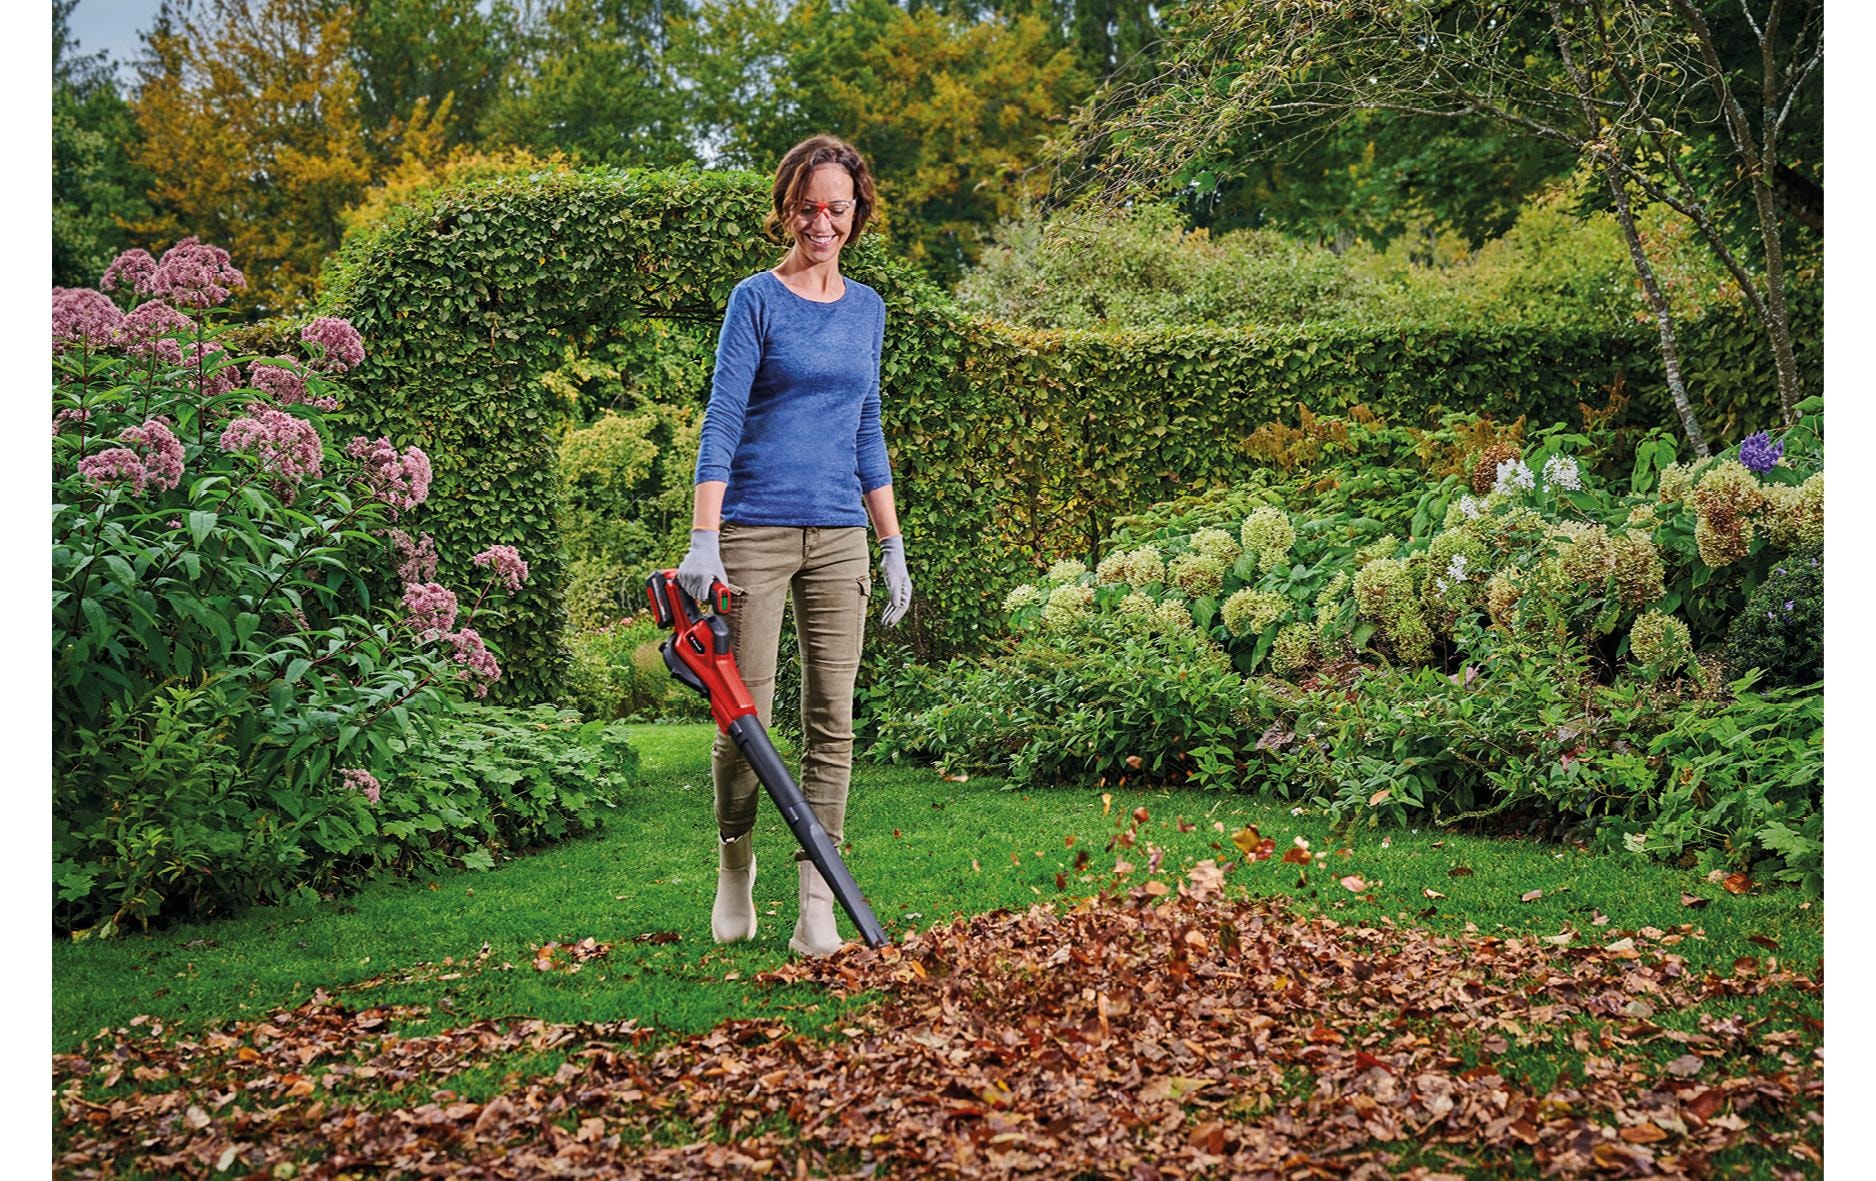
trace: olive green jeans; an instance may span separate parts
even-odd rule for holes
[[[852,702],[871,590],[866,527],[784,527],[722,523],[719,550],[735,599],[729,618],[732,654],[765,729],[771,722],[781,625],[785,603],[792,599],[802,669],[800,713],[805,738],[798,784],[819,821],[837,846],[842,839],[853,746]],[[719,731],[712,751],[716,818],[721,838],[732,839],[753,829],[761,787],[754,772],[730,738]]]

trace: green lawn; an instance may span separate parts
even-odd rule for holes
[[[65,1052],[99,1031],[147,1014],[173,1027],[200,1028],[298,1005],[321,987],[357,1005],[396,1003],[429,1007],[428,1029],[481,1017],[523,1015],[558,1021],[633,1019],[671,1035],[700,1031],[726,1018],[773,1015],[812,1035],[839,1024],[819,988],[749,986],[753,974],[786,961],[795,908],[792,839],[767,804],[759,825],[757,901],[763,924],[755,943],[721,948],[711,943],[708,917],[714,888],[708,725],[635,727],[646,783],[611,816],[603,831],[488,871],[365,885],[353,896],[312,908],[260,908],[243,917],[54,948],[54,1049]],[[1274,858],[1243,866],[1229,878],[1234,889],[1289,894],[1301,908],[1353,919],[1421,924],[1440,930],[1555,935],[1574,930],[1576,943],[1609,941],[1620,931],[1691,926],[1677,948],[1692,969],[1730,973],[1737,957],[1772,958],[1807,975],[1821,972],[1823,905],[1787,888],[1735,896],[1693,874],[1630,857],[1596,856],[1543,843],[1402,830],[1365,830],[1346,854],[1327,845],[1327,820],[1249,796],[1118,790],[1107,809],[1098,789],[1007,792],[995,778],[948,783],[929,770],[859,764],[848,818],[849,864],[881,920],[895,934],[967,914],[1087,895],[1113,883],[1117,855],[1133,865],[1129,885],[1146,878],[1153,846],[1164,850],[1160,877],[1205,858],[1239,858],[1229,836],[1248,823],[1276,841],[1278,856],[1300,835],[1331,856],[1306,872]],[[613,947],[576,973],[535,971],[532,947],[590,937]],[[1104,847],[1145,808],[1133,847]],[[1358,897],[1338,881],[1350,874],[1372,888]],[[481,971],[468,967],[486,942],[491,950]],[[1683,905],[1683,893],[1710,901],[1702,908]]]

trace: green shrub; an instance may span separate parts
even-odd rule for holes
[[[1235,780],[1245,722],[1244,687],[1222,656],[1190,629],[1163,629],[1120,617],[1088,616],[1023,641],[1011,655],[988,664],[962,659],[924,676],[902,680],[910,699],[870,712],[877,731],[870,754],[887,762],[935,758],[945,772],[1007,770],[1013,784],[1152,782],[1217,787]]]
[[[1356,821],[1515,822],[1621,847],[1635,834],[1649,853],[1753,863],[1807,880],[1820,852],[1809,834],[1821,783],[1812,747],[1822,734],[1805,692],[1755,694],[1718,680],[1710,651],[1725,635],[1672,613],[1688,597],[1733,619],[1766,569],[1784,589],[1804,553],[1781,548],[1821,527],[1818,417],[1784,433],[1786,466],[1754,479],[1753,487],[1789,489],[1790,505],[1768,492],[1758,512],[1787,514],[1719,573],[1700,563],[1691,503],[1661,499],[1656,484],[1673,453],[1646,439],[1626,485],[1599,475],[1607,435],[1534,430],[1494,491],[1478,497],[1460,477],[1474,466],[1456,445],[1485,435],[1459,423],[1406,439],[1391,428],[1345,432],[1352,445],[1330,463],[1301,462],[1247,499],[1215,496],[1142,515],[1091,575],[1069,563],[1006,594],[1009,653],[891,676],[868,702],[878,758],[927,757],[953,769],[1004,769],[1020,782],[1113,780],[1131,756],[1174,781],[1275,791]],[[1199,559],[1214,564],[1233,531],[1246,546],[1217,585],[1171,585]],[[1710,756],[1724,733],[1766,734],[1776,757],[1756,749],[1725,768]],[[1365,467],[1410,441],[1419,459],[1382,475]],[[1241,523],[1217,519],[1217,507],[1254,505]],[[1173,717],[1208,727],[1198,742]],[[1191,700],[1191,684],[1203,685],[1211,703]],[[1191,765],[1203,745],[1211,765]]]
[[[54,291],[52,631],[54,924],[108,935],[133,922],[232,909],[330,878],[346,833],[359,824],[361,791],[389,772],[396,753],[447,713],[458,685],[484,693],[502,671],[480,635],[529,574],[518,552],[497,544],[462,562],[462,596],[435,581],[434,551],[412,541],[433,469],[428,455],[362,436],[335,446],[327,415],[349,392],[334,376],[357,363],[364,346],[340,320],[309,326],[310,359],[236,356],[209,311],[238,279],[225,254],[190,240],[156,261],[134,251],[112,269],[145,270],[137,291],[166,287],[193,317],[147,299],[125,316],[100,292]],[[403,590],[402,601],[373,599],[385,583]]]
[[[1767,685],[1808,685],[1823,678],[1823,551],[1795,551],[1784,556],[1749,598],[1727,634],[1726,663],[1733,675],[1743,675],[1747,669],[1759,668]]]
[[[622,724],[601,720],[582,721],[578,714],[544,705],[523,709],[466,705],[431,738],[401,750],[397,770],[384,786],[376,808],[366,813],[356,845],[349,851],[353,871],[369,873],[385,867],[404,872],[434,871],[454,865],[485,869],[522,852],[598,828],[604,815],[638,780],[638,756]]]
[[[671,635],[647,612],[569,636],[572,655],[564,702],[587,718],[641,722],[659,720],[703,720],[709,718],[708,701],[673,677],[663,660],[659,645]]]

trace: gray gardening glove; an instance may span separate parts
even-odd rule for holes
[[[693,529],[690,534],[690,547],[678,568],[677,579],[682,589],[696,601],[709,601],[712,580],[730,584],[719,554],[720,531],[716,530]]]
[[[888,591],[887,602],[881,613],[881,623],[886,626],[896,625],[907,612],[912,596],[912,586],[906,566],[903,533],[878,540],[881,553],[880,568]]]

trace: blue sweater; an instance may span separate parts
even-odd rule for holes
[[[879,370],[885,311],[882,298],[870,287],[844,276],[845,291],[841,299],[823,304],[798,295],[771,272],[762,271],[740,282],[730,295],[718,344],[711,392],[702,427],[694,482],[727,481],[722,520],[746,524],[807,527],[867,525],[863,494],[892,482],[880,419]]]

